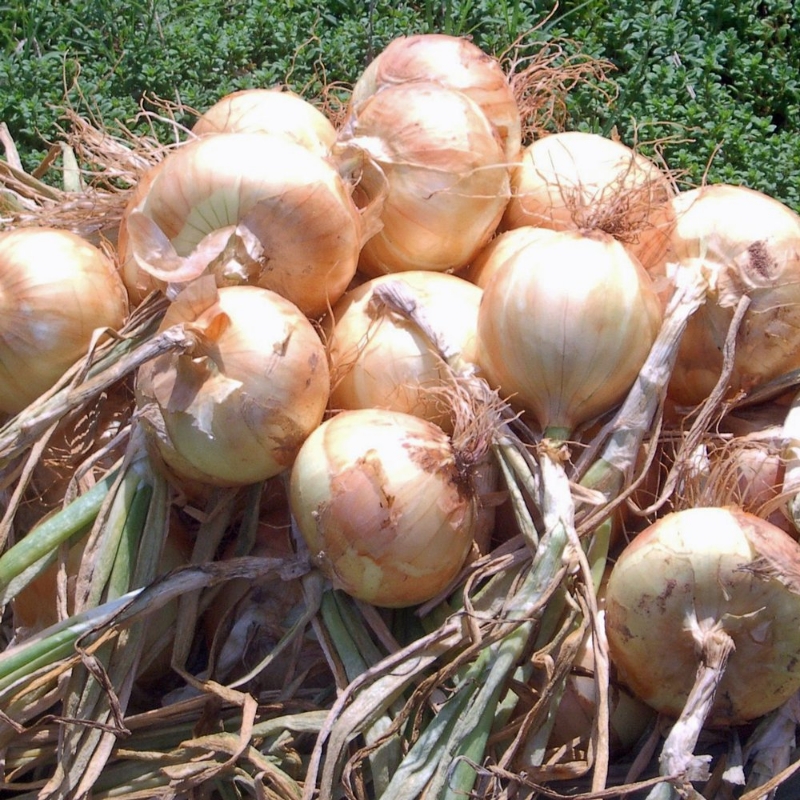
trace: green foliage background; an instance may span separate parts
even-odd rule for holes
[[[135,129],[143,97],[154,96],[202,110],[226,93],[239,88],[284,84],[311,97],[319,96],[325,83],[352,84],[371,57],[394,37],[408,33],[437,31],[470,36],[486,51],[499,55],[517,40],[529,49],[556,36],[569,39],[564,58],[579,52],[614,64],[607,84],[582,85],[569,94],[566,126],[608,134],[614,129],[627,144],[638,142],[646,153],[658,142],[667,164],[690,186],[702,181],[740,183],[767,192],[800,211],[800,38],[791,32],[800,25],[800,2],[793,0],[655,0],[649,3],[626,0],[565,0],[560,4],[530,0],[393,0],[47,0],[8,0],[0,5],[0,120],[6,123],[28,169],[36,167],[49,142],[56,140],[65,105],[93,114],[111,127],[116,119]]]

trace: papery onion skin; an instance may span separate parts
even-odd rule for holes
[[[202,113],[192,127],[192,133],[198,136],[231,132],[254,133],[262,132],[283,135],[320,156],[327,156],[336,140],[336,128],[324,113],[300,95],[288,90],[260,88],[252,88],[232,92],[224,96]]]
[[[675,193],[666,175],[657,165],[635,150],[620,142],[598,134],[580,131],[564,131],[538,138],[523,150],[519,163],[512,172],[512,194],[500,227],[506,230],[528,225],[559,230],[602,230],[617,236],[647,266],[646,259],[660,255],[654,248],[655,239],[648,238],[651,247],[643,254],[640,239],[654,228],[667,228],[671,219],[661,212]]]
[[[181,478],[216,486],[239,486],[252,484],[278,474],[290,467],[305,438],[321,422],[331,388],[324,347],[311,322],[289,301],[274,292],[253,286],[219,288],[217,302],[202,312],[190,324],[199,331],[197,347],[183,354],[166,354],[146,363],[138,371],[136,389],[138,405],[148,429],[150,441],[164,463]],[[203,324],[223,328],[208,341],[202,334]],[[174,322],[167,314],[161,328]]]
[[[382,201],[379,217],[383,227],[365,242],[359,261],[359,269],[369,277],[410,270],[453,271],[464,267],[494,234],[510,194],[509,173],[499,139],[480,108],[464,94],[429,81],[388,86],[365,102],[340,131],[336,149],[340,159],[351,159],[359,153],[363,160],[360,180],[354,196],[359,207]]]
[[[337,587],[361,600],[383,607],[405,607],[425,602],[446,588],[462,567],[472,545],[476,514],[476,501],[459,470],[447,435],[432,423],[404,413],[380,409],[346,410],[328,419],[307,438],[292,468],[290,482],[290,505],[300,531],[315,562]]]
[[[521,147],[521,120],[517,102],[507,77],[499,61],[466,38],[434,33],[411,35],[394,39],[368,64],[354,85],[351,100],[351,107],[356,110],[370,97],[387,86],[410,82],[432,81],[463,92],[479,105],[497,131],[503,144],[506,159],[510,164],[519,158]]]
[[[611,657],[624,680],[638,696],[658,711],[673,717],[680,715],[699,666],[696,646],[688,621],[694,619],[707,626],[718,621],[735,642],[706,723],[712,727],[742,724],[776,709],[800,688],[800,545],[785,533],[764,520],[733,507],[697,507],[667,514],[633,539],[617,560],[608,582],[606,622]]]
[[[707,300],[689,320],[669,387],[670,398],[680,406],[693,406],[703,401],[714,388],[723,368],[722,350],[736,306],[743,295],[749,297],[750,304],[736,338],[734,359],[727,397],[750,390],[800,366],[800,280],[800,215],[771,196],[740,186],[717,184],[682,192],[670,202],[676,222],[671,229],[664,255],[648,267],[657,280],[669,279],[677,265],[700,271],[710,279]]]
[[[661,323],[661,308],[647,273],[620,243],[604,232],[561,231],[544,246],[538,242],[522,248],[502,264],[485,286],[478,317],[478,364],[491,384],[514,402],[531,411],[543,429],[559,429],[559,433],[569,433],[579,425],[611,410],[626,395],[646,358]]]
[[[74,233],[45,226],[35,226],[0,232],[0,411],[15,415],[52,387],[70,367],[87,354],[95,331],[102,328],[119,329],[127,318],[129,306],[124,286],[113,262],[102,250]]]
[[[329,161],[280,135],[263,133],[222,133],[194,140],[167,154],[140,203],[126,212],[140,211],[162,231],[178,256],[187,257],[211,234],[219,237],[220,247],[245,219],[257,247],[251,259],[219,257],[209,267],[220,286],[250,284],[275,291],[292,301],[309,317],[320,316],[342,295],[355,275],[363,236],[361,217],[352,200],[350,189]],[[128,232],[128,251],[120,251],[121,263],[140,256]]]
[[[411,323],[387,311],[380,313],[373,305],[376,290],[396,280],[406,287],[434,329],[464,361],[471,362],[475,359],[477,316],[482,292],[477,286],[453,275],[427,271],[410,271],[372,279],[349,291],[341,298],[325,321],[327,347],[332,376],[331,407],[335,409],[386,408],[420,416],[450,431],[453,425],[452,410],[441,390],[452,382],[451,373],[426,336]]]

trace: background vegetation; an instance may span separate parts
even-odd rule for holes
[[[614,64],[607,80],[597,79],[570,92],[563,126],[609,134],[615,130],[625,143],[638,142],[645,152],[657,150],[688,185],[703,181],[741,183],[768,193],[800,211],[800,38],[791,33],[800,22],[797,0],[583,0],[542,0],[324,0],[135,0],[0,0],[0,120],[6,123],[28,170],[39,164],[48,143],[58,139],[65,106],[94,115],[112,129],[116,120],[136,129],[143,99],[157,97],[201,110],[229,91],[239,88],[285,84],[313,99],[321,96],[326,85],[352,83],[372,56],[392,38],[406,33],[439,31],[470,36],[484,49],[500,56],[516,40],[528,50],[557,37],[565,38],[564,59],[579,53]]]

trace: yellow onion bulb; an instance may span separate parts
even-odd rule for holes
[[[457,274],[484,289],[494,272],[509,258],[525,247],[537,243],[543,243],[553,239],[557,239],[557,233],[550,229],[527,225],[512,229],[498,233],[476,256],[466,268]]]
[[[606,589],[606,625],[611,657],[625,683],[643,700],[663,714],[674,717],[681,714],[700,665],[696,637],[717,624],[734,642],[706,722],[711,728],[745,723],[776,709],[800,688],[800,546],[789,535],[762,519],[733,507],[698,507],[675,512],[662,517],[632,540],[615,562]]]
[[[669,387],[670,398],[680,406],[695,406],[709,396],[721,374],[723,363],[722,351],[738,302],[746,295],[750,303],[736,337],[733,370],[728,387],[728,396],[746,392],[800,366],[800,318],[794,310],[800,307],[800,214],[766,194],[741,186],[718,184],[682,192],[670,202],[676,222],[671,229],[665,254],[648,268],[656,280],[670,279],[676,266],[697,270],[708,279],[709,288],[705,303],[689,318]]]
[[[233,132],[254,133],[263,132],[285,136],[320,156],[327,156],[336,140],[336,130],[333,124],[322,111],[299,94],[288,90],[260,88],[252,88],[231,92],[221,98],[200,115],[192,127],[192,133],[198,136]]]
[[[129,309],[127,294],[114,263],[104,252],[81,237],[68,231],[39,225],[0,232],[0,411],[15,415],[53,386],[89,349],[96,330],[106,328],[114,330],[121,327],[127,317]]]
[[[206,272],[214,275],[219,286],[254,285],[277,292],[298,306],[309,317],[319,316],[344,293],[356,271],[362,242],[361,216],[352,199],[350,188],[327,159],[277,134],[241,132],[201,137],[170,152],[162,161],[141,201],[125,210],[126,250],[119,253],[123,265],[132,259],[130,275],[141,269],[164,283],[183,284]]]
[[[361,177],[354,196],[359,207],[379,204],[380,230],[365,241],[358,267],[368,277],[410,270],[452,271],[464,267],[494,234],[510,194],[509,172],[500,140],[478,105],[465,94],[431,81],[387,86],[362,103],[340,132],[336,146],[337,158],[358,162]]]
[[[426,271],[411,271],[374,278],[347,292],[334,307],[326,322],[326,339],[332,378],[330,405],[333,409],[386,408],[416,415],[434,422],[447,430],[453,427],[452,410],[442,389],[452,383],[452,373],[426,335],[412,323],[396,314],[381,310],[375,302],[382,289],[397,281],[416,303],[435,332],[445,340],[450,351],[468,362],[474,361],[478,310],[482,292],[477,286],[451,274]]]
[[[313,560],[336,587],[355,597],[381,607],[405,607],[425,602],[447,588],[460,571],[472,547],[477,508],[470,483],[462,471],[449,438],[437,425],[409,414],[384,409],[345,410],[325,421],[305,440],[290,473],[290,507]]]
[[[144,364],[137,373],[136,402],[152,447],[166,467],[179,478],[216,486],[238,486],[256,483],[278,474],[290,467],[303,441],[322,420],[330,388],[325,349],[312,323],[290,301],[269,290],[254,286],[213,288],[210,277],[190,284],[169,307],[161,326],[162,330],[175,324],[184,324],[197,340],[184,354],[166,353]]]
[[[478,364],[491,384],[532,413],[541,427],[559,437],[609,411],[625,397],[643,364],[661,324],[661,308],[651,280],[639,262],[616,239],[602,232],[561,231],[544,245],[538,241],[520,249],[500,266],[484,289],[478,317]]]
[[[366,100],[385,87],[408,82],[433,81],[465,93],[479,105],[496,130],[503,144],[506,160],[510,163],[518,159],[521,147],[521,124],[520,113],[514,93],[500,62],[466,38],[440,34],[417,34],[394,39],[369,63],[353,87],[351,109],[357,110]]]
[[[564,131],[543,136],[527,146],[512,174],[512,196],[508,204],[501,227],[507,229],[528,225],[560,230],[602,230],[617,236],[645,263],[639,244],[652,229],[660,230],[669,224],[663,212],[674,192],[666,175],[654,162],[621,142],[597,134],[579,131]],[[648,249],[648,258],[657,256]],[[651,249],[654,239],[648,237]]]

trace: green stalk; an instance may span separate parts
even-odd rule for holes
[[[64,509],[44,521],[32,530],[20,541],[0,556],[0,593],[4,599],[5,591],[11,581],[42,558],[46,557],[60,545],[91,524],[97,516],[117,476],[117,470],[106,475],[84,494],[78,497]]]

